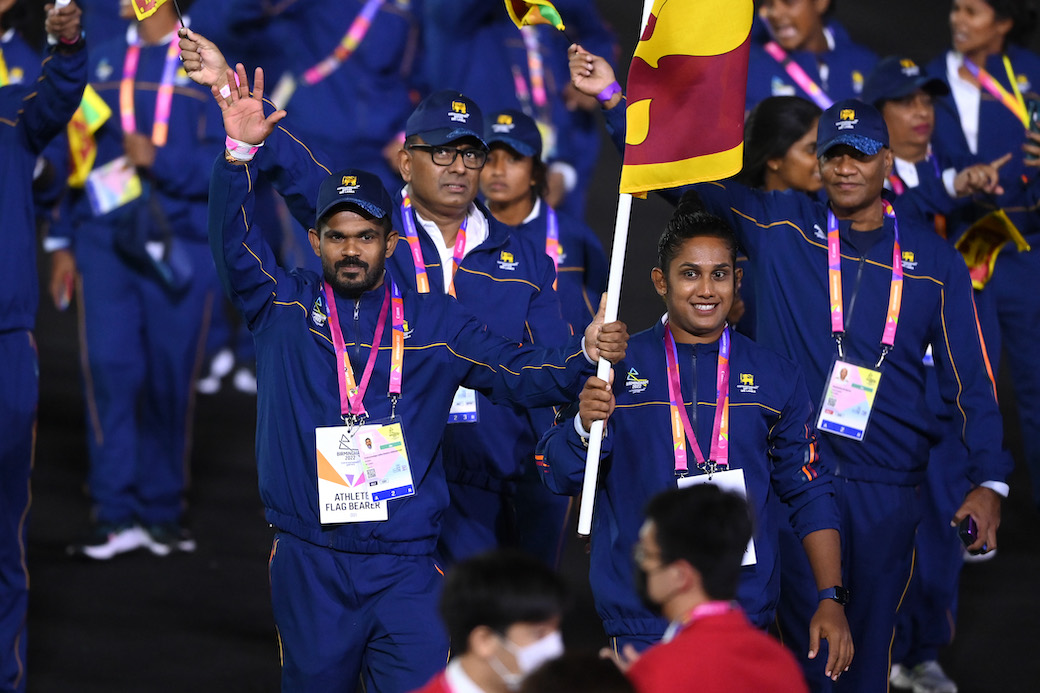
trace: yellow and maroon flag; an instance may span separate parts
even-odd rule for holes
[[[80,105],[67,126],[70,160],[68,183],[70,187],[81,188],[85,186],[87,178],[93,167],[97,152],[94,134],[112,115],[112,111],[96,91],[88,84],[85,89]]]
[[[654,0],[651,14],[634,53],[627,84],[627,132],[620,192],[640,195],[650,191],[724,178],[739,172],[742,166],[744,110],[751,25],[754,11],[753,0]]]
[[[564,31],[565,27],[559,13],[549,0],[505,0],[505,5],[511,19],[518,28],[528,25],[545,24],[551,25],[560,31]]]
[[[153,14],[163,4],[168,0],[131,0],[136,16],[139,21],[144,19]]]

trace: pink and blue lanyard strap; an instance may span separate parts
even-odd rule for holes
[[[346,351],[345,342],[339,320],[334,291],[328,283],[324,282],[324,293],[328,304],[330,331],[332,336],[336,357],[341,413],[345,422],[353,426],[364,421],[368,415],[363,402],[377,358],[388,315],[392,303],[392,344],[388,394],[396,406],[396,401],[401,392],[403,359],[403,300],[399,289],[392,280],[386,288],[366,365],[360,382],[356,381],[352,366]]]
[[[151,139],[155,147],[163,147],[167,142],[174,87],[173,83],[179,66],[180,55],[179,36],[175,35],[167,49],[161,83],[157,92],[154,118]],[[120,86],[119,102],[122,128],[125,133],[137,133],[134,92],[134,85],[140,57],[140,43],[136,42],[129,45],[125,56],[123,74]]]
[[[828,276],[832,333],[837,342],[839,359],[844,357],[843,339],[845,332],[842,290],[840,244],[838,220],[831,210],[828,210]],[[881,199],[884,215],[892,219],[894,226],[894,240],[892,260],[893,267],[886,321],[881,342],[883,350],[874,368],[879,367],[894,344],[902,298],[903,278],[903,271],[899,237],[898,222],[893,208],[887,200]]]
[[[535,26],[520,28],[525,47],[531,84],[530,90],[520,67],[514,64],[512,68],[515,92],[524,112],[532,117],[547,120],[549,116],[547,112],[548,100],[545,84],[543,61]]]
[[[978,81],[981,87],[991,94],[1019,119],[1027,130],[1030,126],[1029,118],[1024,100],[1018,87],[1013,68],[1007,55],[1003,55],[1003,61],[1008,78],[1013,90],[1014,94],[1009,93],[992,75],[965,56],[963,63],[966,68]]]
[[[552,284],[555,291],[558,287],[559,263],[560,259],[559,230],[558,219],[554,210],[546,204],[547,213],[546,218],[546,253],[552,261],[556,272],[556,277]]]
[[[826,110],[834,103],[823,90],[804,70],[801,66],[796,63],[776,41],[770,41],[765,44],[764,48],[768,54],[782,66],[788,75],[821,109]]]
[[[417,230],[412,212],[412,207],[409,195],[405,194],[401,204],[401,214],[405,232],[405,236],[410,248],[414,265],[417,289],[418,293],[430,293],[430,284]],[[453,252],[452,278],[447,291],[451,296],[456,297],[454,278],[460,264],[464,257],[466,244],[467,217],[463,221],[457,234]]]
[[[671,424],[673,437],[674,467],[676,476],[686,476],[688,471],[687,454],[687,439],[690,444],[697,467],[705,473],[714,473],[719,468],[728,469],[729,382],[730,330],[728,324],[720,335],[716,383],[716,405],[709,459],[705,460],[696,439],[696,435],[683,401],[676,345],[669,326],[666,322],[664,330],[665,353],[667,366]]]
[[[368,32],[379,9],[385,0],[368,0],[354,19],[343,37],[332,53],[317,64],[305,71],[303,75],[303,81],[309,85],[313,85],[321,81],[337,70],[353,54]]]

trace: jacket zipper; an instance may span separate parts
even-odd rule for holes
[[[864,255],[860,255],[858,262],[858,270],[849,302],[849,306],[845,316],[844,327],[847,335],[852,318],[856,300],[860,286],[863,271],[866,259]]]
[[[361,338],[360,329],[360,304],[361,300],[360,298],[355,301],[354,312],[355,344],[355,355],[360,359]]]

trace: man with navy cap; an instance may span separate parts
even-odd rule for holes
[[[447,640],[437,623],[436,596],[443,574],[433,556],[448,495],[441,457],[441,441],[455,392],[460,385],[478,389],[494,401],[544,407],[571,398],[599,355],[618,361],[628,338],[619,322],[603,329],[595,322],[585,333],[586,354],[576,336],[561,349],[518,348],[517,343],[500,337],[439,291],[419,293],[412,286],[414,279],[388,262],[399,242],[391,220],[394,204],[376,175],[351,168],[327,175],[318,186],[310,239],[323,273],[279,268],[256,223],[254,185],[258,162],[274,153],[265,145],[285,111],[264,118],[262,71],[251,96],[244,67],[238,65],[238,85],[218,96],[228,137],[226,154],[215,163],[210,191],[210,241],[222,284],[252,331],[257,348],[258,414],[256,449],[260,490],[268,521],[276,530],[269,568],[273,611],[281,643],[283,691],[352,690],[361,675],[366,691],[415,690],[445,664]],[[451,174],[442,178],[443,197],[465,199],[465,181],[447,164]],[[447,155],[472,165],[484,151],[479,139],[453,145],[463,151]],[[446,155],[434,150],[416,151],[434,164]]]
[[[516,342],[558,346],[572,333],[562,314],[554,286],[557,272],[542,243],[535,244],[499,221],[476,199],[480,178],[488,156],[484,118],[478,104],[458,91],[442,90],[426,96],[406,122],[406,140],[397,160],[406,185],[395,201],[395,226],[406,239],[388,264],[418,292],[450,293],[493,331]],[[552,412],[494,404],[482,394],[461,388],[455,397],[444,436],[444,465],[451,501],[444,515],[444,527],[438,547],[440,558],[450,564],[494,547],[520,543],[515,501],[516,486],[534,463],[534,449],[541,432],[551,424]],[[541,554],[551,558],[557,542],[551,537],[541,537],[541,546],[551,548]],[[553,529],[553,536],[558,538],[562,528],[562,517]]]
[[[838,475],[837,500],[841,509],[847,612],[856,648],[856,661],[837,686],[842,690],[884,690],[888,684],[889,648],[900,599],[911,574],[914,534],[920,515],[916,486],[923,482],[929,450],[939,432],[925,397],[924,351],[932,344],[936,375],[943,400],[954,403],[958,430],[971,460],[965,474],[970,489],[948,523],[955,525],[970,514],[980,529],[972,550],[995,549],[1001,497],[1006,495],[1011,461],[1001,441],[1002,423],[984,358],[966,266],[956,251],[912,215],[899,216],[881,192],[894,164],[885,120],[873,106],[847,99],[824,111],[818,126],[818,153],[821,175],[829,201],[826,205],[801,195],[761,193],[727,181],[694,186],[709,209],[732,222],[760,280],[768,283],[758,327],[759,341],[793,357],[805,370],[810,391],[821,398],[815,426],[820,431],[821,457]],[[800,650],[818,596],[808,590],[782,597],[804,602],[794,612],[803,615],[804,623],[780,619],[785,636]],[[809,662],[806,672],[813,690],[826,690],[839,672],[820,672]],[[784,553],[784,571],[809,575],[807,564],[793,551]],[[853,388],[839,381],[842,368],[856,382]],[[821,585],[819,598],[836,597]]]

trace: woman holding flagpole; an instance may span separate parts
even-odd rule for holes
[[[574,495],[581,489],[593,421],[606,421],[592,530],[590,577],[596,608],[616,654],[644,649],[664,636],[667,623],[644,603],[646,585],[634,580],[629,559],[649,498],[669,488],[707,482],[739,490],[749,501],[757,527],[744,559],[737,599],[750,621],[762,629],[772,623],[780,586],[777,546],[780,525],[790,523],[801,539],[820,590],[835,590],[833,598],[823,599],[809,627],[813,658],[819,653],[819,639],[827,638],[830,650],[825,669],[837,679],[851,662],[853,646],[844,613],[838,521],[830,473],[818,463],[811,404],[800,367],[732,330],[726,320],[740,281],[734,232],[727,224],[685,197],[658,243],[659,261],[651,279],[667,310],[663,319],[631,339],[627,357],[615,366],[612,387],[600,378],[589,378],[575,411],[542,437],[537,455],[544,483],[555,493]]]

